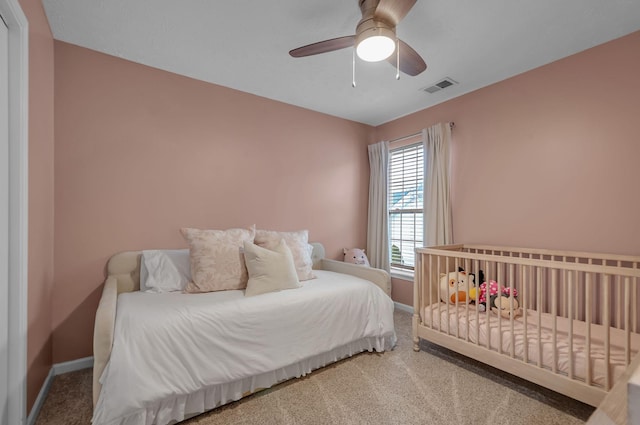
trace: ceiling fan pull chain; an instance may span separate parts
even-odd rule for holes
[[[396,67],[396,80],[399,80],[400,78],[400,47],[399,38],[397,38],[396,41]]]
[[[352,56],[352,87],[355,88],[356,86],[356,76],[355,78],[356,71],[356,50],[354,46]]]

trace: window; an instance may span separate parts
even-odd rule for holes
[[[390,262],[391,268],[413,270],[414,266],[414,248],[423,246],[424,225],[423,214],[423,200],[424,151],[422,142],[396,148],[390,150],[389,167],[389,197],[388,201],[389,221]]]

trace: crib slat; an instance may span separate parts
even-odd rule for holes
[[[448,284],[447,287],[447,292],[445,295],[445,299],[446,297],[447,301],[445,305],[446,311],[446,313],[447,335],[451,335],[451,320],[449,304],[450,306],[449,297]],[[448,274],[450,270],[450,258],[448,255],[445,260],[445,269],[444,274]]]
[[[557,315],[558,317],[557,300],[558,296],[557,289],[557,282],[556,269],[551,268],[551,281],[552,289],[551,293],[552,301],[552,315],[553,319],[552,324],[552,339],[553,359],[552,370],[555,375],[557,372],[557,363],[558,359],[557,346]]]
[[[454,261],[454,267],[456,275],[456,287],[454,288],[455,292],[455,322],[456,326],[455,333],[456,338],[459,338],[460,318],[459,311],[459,301],[457,293],[458,291],[458,283],[460,279],[459,264],[459,258],[455,256]]]
[[[569,295],[568,300],[568,310],[569,328],[568,332],[569,342],[568,352],[569,360],[569,364],[568,377],[573,380],[574,376],[573,345],[574,340],[573,323],[573,297]],[[569,293],[570,294],[574,293],[573,271],[568,271],[568,280],[567,284]]]
[[[623,302],[622,297],[623,293],[623,289],[620,275],[615,277],[617,282],[616,287],[616,302],[614,305],[618,311],[618,315],[616,324],[616,328],[623,329],[624,317],[624,308],[622,304]],[[622,266],[622,261],[618,260],[617,264],[619,268]]]
[[[630,342],[631,344],[630,325],[630,301],[631,303],[630,294],[630,278],[625,276],[624,283],[624,297],[625,301],[624,310],[624,319],[625,341],[625,360],[627,365],[630,363],[631,359]]]
[[[638,333],[638,312],[637,308],[638,300],[638,291],[637,293],[638,286],[638,282],[636,278],[634,278],[634,282],[632,286],[631,311],[631,317],[633,318],[632,329],[634,333]],[[638,268],[638,263],[636,263],[634,268]]]
[[[542,350],[541,327],[542,301],[542,288],[541,271],[538,266],[536,269],[537,278],[536,282],[537,286],[537,329],[538,351],[538,367],[542,369]]]
[[[513,298],[514,297],[510,296],[510,324],[511,340],[510,353],[512,358],[515,358],[515,345],[514,322],[514,311]],[[513,294],[514,276],[514,269],[513,264],[509,264],[508,269],[509,267],[509,282],[510,294]]]
[[[430,319],[430,328],[433,329],[434,319],[434,309],[432,306],[434,305],[433,300],[433,292],[432,288],[433,282],[439,282],[433,279],[433,271],[434,273],[433,264],[433,255],[429,253],[428,257],[429,269],[430,276],[428,278],[430,279],[426,282],[429,282],[428,287],[429,285],[429,293]],[[421,303],[421,308],[425,307]],[[439,283],[437,286],[439,287]]]
[[[487,349],[491,350],[491,330],[489,325],[490,321],[490,303],[488,295],[488,290],[485,296],[485,313],[487,332]],[[485,260],[485,269],[486,271],[485,278],[487,285],[490,280],[489,262]],[[478,324],[478,328],[480,327]]]
[[[603,300],[604,306],[604,315],[605,337],[605,344],[604,348],[605,354],[604,364],[605,368],[604,372],[605,374],[605,383],[604,387],[605,391],[609,391],[611,387],[610,376],[610,330],[611,320],[610,303],[611,289],[609,277],[610,276],[602,274],[602,279],[604,286],[604,296]]]
[[[591,360],[592,356],[591,349],[591,337],[592,315],[592,273],[587,273],[585,277],[585,310],[586,332],[586,346],[585,353],[586,357],[585,366],[586,369],[585,374],[585,382],[587,385],[591,385],[592,377],[592,367]]]
[[[633,319],[633,327],[632,325],[633,332],[638,332],[638,322],[640,318],[638,315],[638,279],[634,277],[632,288],[632,307],[631,316]],[[639,268],[640,264],[639,262],[635,262],[633,265],[634,268],[637,269]]]
[[[559,297],[558,301],[560,302],[560,315],[563,317],[567,317],[567,298],[570,294],[566,291],[568,289],[566,284],[567,280],[566,278],[567,274],[567,270],[562,270],[560,280],[561,283],[560,288],[561,293],[559,296],[555,293],[554,297]],[[567,263],[567,257],[563,257],[563,263]]]
[[[502,353],[502,318],[501,314],[497,314],[498,326],[498,351],[501,355]],[[499,282],[504,282],[503,271],[504,263],[497,263],[497,277],[496,281],[498,282],[498,287],[501,283]],[[487,294],[489,294],[489,288],[487,288]],[[490,299],[488,299],[488,305],[490,305]]]
[[[471,272],[470,269],[469,260],[465,258],[464,263],[464,268],[467,273],[466,286],[466,290],[467,298],[470,290],[470,280],[469,273]],[[466,299],[465,302],[467,308],[466,309],[466,326],[465,341],[469,343],[469,310],[468,306],[470,302],[470,299]]]
[[[475,304],[476,308],[475,309],[476,333],[476,337],[475,344],[479,346],[479,327],[480,329],[479,320],[479,287],[481,283],[479,280],[480,279],[479,272],[480,269],[478,260],[474,260],[474,269],[476,273],[476,277],[478,280],[476,283],[475,300]]]
[[[528,267],[524,265],[521,269],[522,295],[522,308],[523,314],[524,336],[524,341],[523,360],[525,363],[529,363],[528,349],[529,345],[528,342],[528,338],[527,309],[527,303],[529,302],[528,295]],[[522,252],[520,256],[522,257]]]
[[[442,303],[441,301],[442,297],[440,285],[441,265],[441,259],[439,256],[436,261],[436,275],[434,281],[433,281],[436,286],[437,290],[437,298],[438,330],[440,332],[442,332]]]
[[[574,300],[575,310],[573,319],[578,320],[580,319],[580,304],[579,300],[580,292],[581,292],[579,289],[574,291],[575,300],[574,298]],[[579,284],[580,280],[579,278],[580,274],[577,273],[576,280],[576,288],[580,288]],[[579,257],[575,256],[575,262],[579,264]]]

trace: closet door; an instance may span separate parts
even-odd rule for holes
[[[8,412],[7,408],[8,390],[7,386],[8,376],[8,284],[8,190],[9,171],[8,152],[9,139],[8,128],[8,28],[0,15],[0,424],[8,424]]]

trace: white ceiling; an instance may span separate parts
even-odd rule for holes
[[[357,62],[357,88],[351,88],[352,48],[305,58],[290,58],[288,50],[321,40],[354,34],[360,14],[357,0],[239,0],[217,1],[192,0],[43,0],[54,38],[157,68],[332,115],[372,125],[378,125],[586,49],[640,29],[640,0],[419,0],[397,28],[397,34],[423,57],[429,68],[415,78],[402,74],[399,81],[395,81],[395,69],[386,62],[374,63]],[[443,79],[448,76],[461,83],[433,95],[421,90]]]

